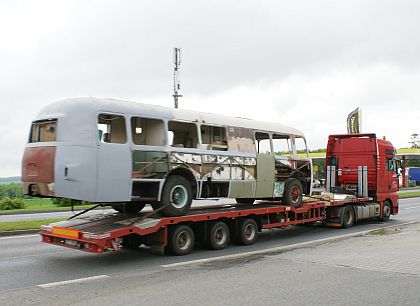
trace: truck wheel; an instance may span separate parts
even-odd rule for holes
[[[137,213],[141,211],[145,206],[145,203],[131,202],[123,204],[122,203],[120,204],[111,205],[113,209],[121,213]]]
[[[161,212],[163,216],[178,216],[185,215],[189,211],[192,201],[192,190],[190,182],[186,178],[177,175],[173,175],[168,177],[164,185],[162,192],[162,201],[153,206],[164,207]]]
[[[296,208],[300,207],[302,202],[303,192],[303,188],[301,183],[298,179],[292,178],[293,179],[288,179],[285,183],[285,187],[282,201],[284,205],[290,205]]]
[[[212,222],[208,227],[207,233],[206,234],[205,247],[209,249],[216,250],[225,249],[229,242],[229,228],[225,222]]]
[[[391,213],[391,206],[389,202],[388,201],[384,201],[382,211],[382,218],[381,216],[380,221],[385,222],[389,221]]]
[[[353,226],[355,219],[354,211],[352,207],[353,206],[346,206],[342,208],[342,218],[341,216],[342,222],[342,226],[343,228],[347,228]]]
[[[235,237],[235,243],[241,245],[249,245],[253,244],[257,240],[257,236],[258,228],[257,224],[254,219],[248,218],[247,219],[243,219],[239,221]]]
[[[170,254],[177,255],[184,255],[189,254],[192,250],[194,246],[195,240],[194,232],[189,226],[185,225],[175,225],[170,228],[168,240],[168,250]]]
[[[236,198],[236,202],[239,204],[253,204],[255,201],[255,199],[251,198]]]

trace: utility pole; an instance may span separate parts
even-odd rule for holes
[[[178,93],[178,92],[180,89],[181,88],[180,85],[179,73],[181,60],[181,49],[179,48],[174,48],[174,95],[173,93],[174,101],[174,107],[177,108],[178,108],[178,98],[183,96]]]

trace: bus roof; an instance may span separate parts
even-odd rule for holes
[[[86,97],[84,98],[73,98],[58,101],[48,105],[40,111],[36,120],[65,116],[71,113],[77,113],[85,115],[95,115],[99,112],[106,112],[119,113],[141,117],[160,118],[170,120],[177,120],[193,122],[204,124],[250,128],[255,130],[275,132],[281,134],[293,135],[300,137],[305,137],[302,132],[294,128],[277,123],[273,123],[253,120],[245,118],[233,117],[223,115],[194,111],[178,109],[156,105],[105,98]]]

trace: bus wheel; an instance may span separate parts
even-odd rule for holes
[[[216,250],[225,249],[229,242],[229,228],[226,223],[222,222],[212,222],[208,227],[205,243],[205,247],[209,249]]]
[[[190,226],[184,225],[175,225],[170,228],[168,240],[168,250],[171,254],[176,255],[184,255],[189,254],[192,250],[194,246],[195,240],[194,233]]]
[[[391,213],[391,206],[389,202],[388,201],[384,201],[382,211],[382,218],[381,216],[380,221],[385,222],[389,221]]]
[[[111,205],[113,209],[121,213],[137,213],[141,211],[145,206],[145,203],[130,202],[128,203],[123,203]]]
[[[173,175],[168,177],[164,185],[162,192],[162,201],[156,206],[162,207],[162,215],[167,216],[178,216],[185,215],[189,211],[192,201],[192,190],[190,182],[186,178],[177,175]]]
[[[255,199],[251,198],[236,198],[236,202],[239,204],[253,204],[255,201]]]
[[[354,211],[352,207],[353,206],[346,206],[342,208],[342,226],[343,228],[347,228],[353,226],[355,219]]]
[[[296,208],[300,207],[302,202],[303,192],[303,188],[301,183],[298,179],[292,178],[293,179],[288,179],[285,183],[285,185],[283,197],[282,202],[286,205],[290,205]]]
[[[247,219],[243,219],[239,221],[235,237],[235,242],[236,244],[245,245],[250,245],[254,243],[257,239],[258,228],[257,224],[254,219],[248,218]]]

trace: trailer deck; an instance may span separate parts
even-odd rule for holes
[[[91,216],[81,216],[71,219],[42,226],[40,232],[43,242],[91,252],[100,253],[108,251],[118,251],[123,245],[123,238],[134,234],[142,237],[145,244],[149,245],[157,252],[162,253],[167,243],[168,227],[177,224],[188,224],[194,227],[206,226],[207,222],[222,220],[234,224],[239,220],[245,218],[255,218],[258,222],[259,230],[265,229],[286,227],[292,225],[325,221],[327,216],[326,209],[329,207],[342,206],[348,203],[363,203],[373,199],[367,198],[345,197],[344,199],[327,201],[323,200],[312,200],[308,198],[300,208],[295,208],[291,206],[284,206],[277,202],[267,202],[261,201],[253,204],[218,205],[192,208],[186,215],[178,217],[160,217],[154,211],[133,214],[117,213],[103,213]]]

